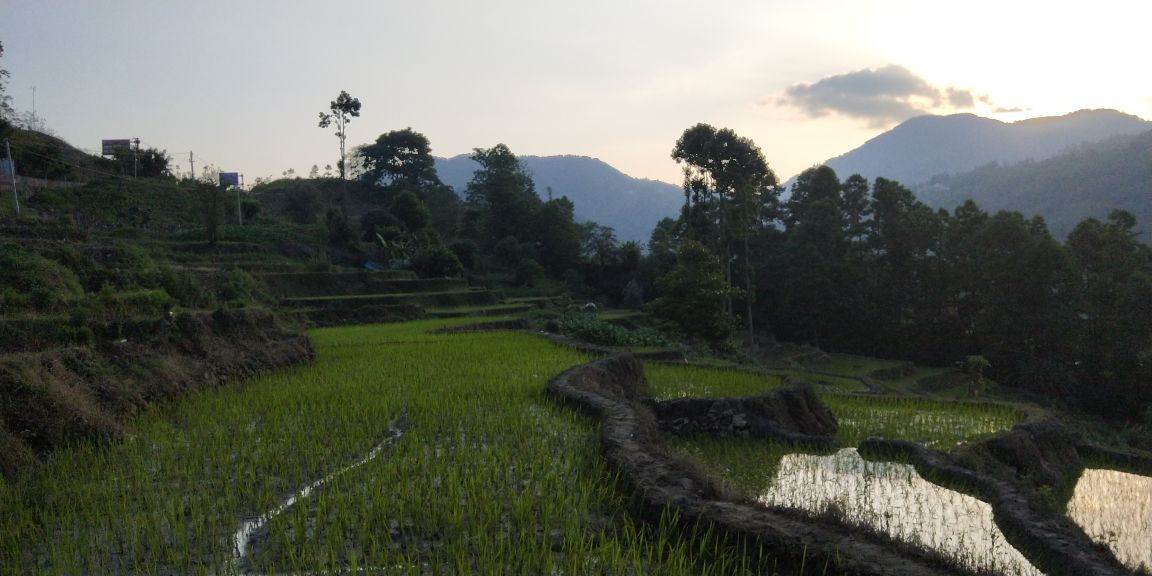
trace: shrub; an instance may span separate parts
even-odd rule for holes
[[[537,280],[544,276],[544,268],[536,261],[532,259],[527,259],[520,261],[516,268],[515,283],[519,286],[525,286],[530,287],[535,286]]]
[[[460,240],[450,244],[450,249],[464,268],[469,269],[475,269],[476,257],[479,251],[478,245],[473,240]]]
[[[566,335],[589,343],[607,346],[641,347],[646,346],[667,346],[667,340],[656,331],[650,328],[631,330],[601,320],[592,314],[573,310],[565,313],[557,318],[548,320],[544,328],[557,331]]]
[[[219,293],[219,300],[232,307],[245,307],[249,305],[261,303],[268,303],[271,299],[263,283],[247,272],[239,268],[232,268],[227,275]]]
[[[285,194],[284,205],[284,212],[292,222],[299,224],[310,224],[316,222],[316,215],[320,209],[320,200],[316,190],[309,187],[301,187],[290,190]]]
[[[441,245],[434,245],[419,252],[411,261],[412,270],[422,277],[459,277],[463,272],[463,266],[459,260],[453,252]]]
[[[338,246],[347,246],[352,244],[355,240],[355,236],[347,217],[335,209],[331,209],[326,212],[325,221],[328,234],[328,239],[331,244]]]

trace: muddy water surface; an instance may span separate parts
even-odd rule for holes
[[[1086,469],[1077,484],[1073,495],[1067,506],[1068,515],[1095,541],[1106,544],[1122,563],[1133,569],[1143,566],[1145,570],[1152,570],[1152,477],[1142,476],[1109,470]]]
[[[896,539],[929,548],[975,570],[986,570],[998,574],[1041,575],[1020,552],[1009,544],[993,520],[991,506],[975,498],[935,485],[921,478],[912,466],[896,463],[866,461],[851,447],[829,456],[791,454],[783,457],[776,476],[759,500],[766,504],[799,509],[818,514],[835,514],[850,523],[867,525]]]

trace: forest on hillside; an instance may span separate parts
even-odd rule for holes
[[[879,177],[872,183],[855,174],[843,179],[824,165],[803,172],[784,201],[755,144],[730,132],[702,125],[686,130],[676,149],[689,168],[684,216],[678,221],[664,221],[654,234],[649,257],[659,263],[657,276],[676,275],[719,278],[714,289],[726,291],[737,305],[726,306],[751,329],[784,341],[807,342],[824,348],[941,365],[977,363],[1002,384],[1073,408],[1133,421],[1152,419],[1152,251],[1139,238],[1135,216],[1119,209],[1105,219],[1087,218],[1076,225],[1063,243],[1054,238],[1043,220],[1008,211],[989,213],[970,200],[951,211],[931,209],[900,183]]]

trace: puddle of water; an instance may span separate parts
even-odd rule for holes
[[[1077,483],[1072,497],[1067,505],[1068,516],[1081,527],[1090,538],[1108,546],[1120,561],[1130,568],[1152,570],[1152,478],[1110,470],[1086,469]]]
[[[846,448],[831,456],[792,454],[782,457],[776,477],[759,499],[763,504],[799,509],[820,515],[834,509],[849,523],[866,525],[895,539],[932,549],[974,570],[986,570],[997,574],[1043,575],[1008,542],[994,522],[990,505],[975,498],[933,484],[921,478],[911,465],[887,462],[869,462],[860,457],[854,448]]]

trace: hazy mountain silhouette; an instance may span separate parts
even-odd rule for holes
[[[1043,216],[1053,234],[1062,239],[1080,221],[1089,216],[1104,220],[1112,209],[1121,208],[1134,214],[1142,231],[1152,230],[1152,129],[1137,135],[1116,136],[1103,141],[1081,145],[1041,161],[1025,161],[1014,164],[994,163],[960,174],[939,176],[914,188],[918,198],[932,206],[950,209],[971,198],[986,211],[1015,210],[1030,216]],[[1149,241],[1146,232],[1143,241]]]
[[[826,162],[842,179],[857,172],[871,180],[879,176],[896,180],[906,185],[915,186],[941,174],[960,174],[991,163],[1012,164],[1028,160],[1038,161],[1045,160],[1081,144],[1100,141],[1115,136],[1136,134],[1152,129],[1152,123],[1114,110],[1081,110],[1064,116],[1038,118],[1009,123],[968,114],[941,116],[923,116],[910,119],[853,150]]]
[[[575,215],[578,221],[592,221],[614,229],[618,240],[622,242],[632,240],[646,244],[656,223],[664,217],[677,217],[683,201],[682,189],[678,186],[658,181],[634,178],[595,158],[565,155],[561,156],[519,156],[534,180],[537,192],[542,199],[547,200],[550,188],[553,197],[567,196],[575,205]],[[442,181],[451,186],[462,196],[478,165],[465,154],[448,159],[436,158],[436,168]]]

